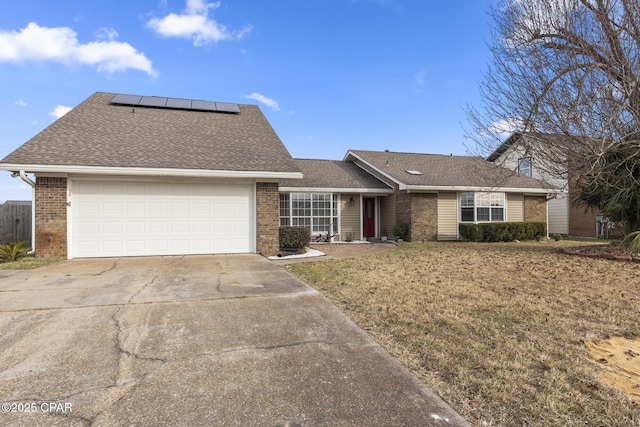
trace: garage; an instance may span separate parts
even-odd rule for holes
[[[72,180],[70,187],[70,210],[69,237],[71,258],[204,254],[255,253],[254,210],[255,189],[253,183],[235,183],[140,181]]]

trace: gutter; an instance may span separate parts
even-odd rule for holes
[[[302,179],[304,175],[300,172],[249,171],[217,170],[189,169],[155,168],[106,167],[67,165],[12,164],[0,163],[0,170],[16,170],[27,171],[35,173],[56,173],[68,175],[73,174],[124,176],[178,177],[195,178],[216,178],[239,179],[271,179],[275,180],[288,179]],[[15,176],[19,175],[14,171]]]
[[[27,253],[31,254],[35,253],[35,182],[29,178],[26,174],[24,170],[20,170],[19,172],[14,172],[10,175],[15,178],[15,177],[20,176],[21,179],[32,187],[32,206],[31,204],[32,212],[32,225],[31,223],[32,233],[31,250]]]

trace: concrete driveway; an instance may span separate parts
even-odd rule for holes
[[[321,295],[260,255],[212,256],[162,257],[64,261],[31,271],[0,271],[0,425],[21,425],[252,426],[461,426],[467,423]]]

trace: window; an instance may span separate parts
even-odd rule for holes
[[[334,233],[338,231],[338,195],[330,193],[321,193],[317,194],[307,193],[293,193],[289,194],[281,194],[279,210],[281,226],[296,226],[309,228],[311,233],[316,235],[333,230]]]
[[[532,175],[531,161],[531,157],[526,157],[518,160],[518,172],[522,175],[531,177]]]
[[[280,194],[279,209],[280,222],[280,226],[290,226],[290,203],[289,194]]]
[[[469,192],[460,194],[460,218],[461,222],[501,222],[505,221],[505,197],[504,193],[473,193]]]

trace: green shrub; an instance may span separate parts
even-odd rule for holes
[[[622,239],[622,244],[627,246],[630,252],[637,255],[640,254],[640,230],[629,233]]]
[[[404,223],[399,223],[394,226],[393,231],[394,236],[399,239],[405,240],[407,234],[409,230],[409,228],[408,224]]]
[[[459,228],[460,235],[463,239],[468,241],[477,242],[482,240],[482,233],[480,229],[478,224],[460,223]]]
[[[4,245],[0,245],[0,260],[11,262],[16,261],[21,258],[27,255],[31,248],[26,245],[28,245],[28,241],[24,241],[20,242],[9,243]]]
[[[466,224],[459,224],[459,228],[460,236],[465,240],[479,242],[504,242],[518,240],[539,240],[547,234],[546,223],[542,222],[496,222],[494,223]]]
[[[309,245],[311,236],[308,228],[300,227],[281,226],[279,230],[279,243],[280,249],[303,249]]]

